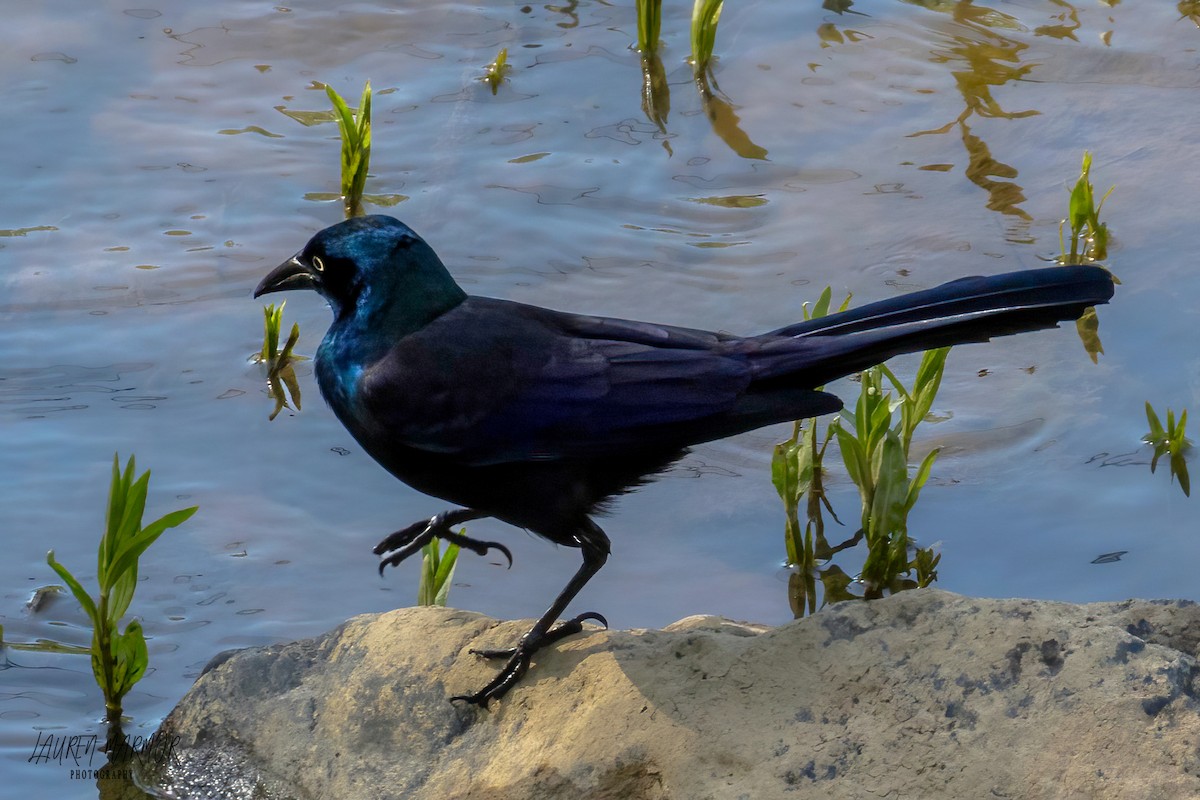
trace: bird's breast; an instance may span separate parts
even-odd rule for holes
[[[315,360],[315,371],[319,388],[324,399],[343,423],[350,427],[348,420],[354,418],[358,384],[367,365],[360,350],[346,337],[331,329],[318,349]]]

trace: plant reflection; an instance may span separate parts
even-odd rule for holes
[[[663,133],[667,133],[666,126],[670,110],[670,94],[665,69],[660,57],[655,53],[643,53],[641,59],[642,79],[642,109],[648,120],[656,126]],[[664,145],[670,153],[670,144],[664,140]]]
[[[911,137],[948,133],[957,126],[969,160],[965,173],[968,179],[988,193],[988,209],[1029,222],[1032,217],[1018,205],[1026,200],[1021,187],[1013,180],[1019,175],[1016,168],[993,157],[987,142],[972,132],[968,122],[972,117],[1018,119],[1041,114],[1038,110],[1005,111],[992,96],[992,88],[1024,79],[1035,64],[1021,64],[1021,56],[1029,45],[1001,34],[997,30],[1018,30],[1021,26],[1015,17],[978,5],[971,0],[949,3],[932,0],[907,0],[910,4],[949,14],[967,33],[950,34],[947,47],[933,51],[931,60],[938,64],[956,64],[962,67],[951,72],[965,105],[963,112],[953,121],[940,128],[912,133]]]
[[[1180,0],[1177,5],[1177,9],[1181,19],[1188,18],[1200,28],[1200,0]]]
[[[695,81],[705,112],[709,119],[715,133],[739,156],[750,159],[766,160],[769,151],[753,142],[740,126],[740,119],[736,113],[735,107],[710,78],[706,71],[696,72]]]

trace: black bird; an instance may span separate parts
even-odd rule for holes
[[[683,456],[689,447],[774,423],[839,411],[839,398],[813,388],[905,353],[1045,328],[1078,318],[1087,307],[1107,302],[1115,289],[1108,272],[1095,266],[1055,267],[994,276],[968,278],[750,337],[641,322],[573,314],[497,299],[469,296],[457,285],[432,248],[407,226],[388,216],[365,216],[327,227],[261,281],[253,294],[313,288],[330,303],[335,318],[316,354],[315,369],[320,391],[341,422],[372,457],[402,482],[460,507],[391,534],[375,548],[383,567],[398,564],[436,536],[483,553],[507,548],[454,533],[450,526],[490,516],[582,551],[582,565],[532,629],[510,650],[480,653],[509,660],[494,680],[474,694],[452,698],[485,706],[520,681],[536,650],[582,629],[582,619],[606,620],[589,612],[552,628],[571,600],[604,564],[610,552],[610,540],[591,518],[613,497],[635,487]]]

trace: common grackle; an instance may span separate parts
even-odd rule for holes
[[[436,536],[481,553],[508,548],[455,533],[450,527],[468,520],[491,516],[582,552],[582,565],[536,624],[510,650],[477,652],[508,660],[495,679],[473,694],[452,698],[485,706],[521,680],[536,650],[582,629],[583,619],[606,620],[589,612],[553,627],[568,604],[609,557],[609,539],[592,518],[610,499],[644,482],[686,453],[688,447],[774,423],[838,411],[840,399],[813,388],[905,353],[1051,327],[1079,317],[1086,307],[1107,302],[1115,290],[1108,272],[1095,266],[1056,267],[961,280],[750,337],[570,313],[465,294],[427,243],[404,224],[387,216],[365,216],[327,227],[261,281],[253,295],[292,289],[315,289],[330,303],[335,318],[316,354],[315,369],[320,391],[337,416],[368,454],[399,479],[425,493],[461,506],[395,532],[374,548],[384,566],[398,564]]]

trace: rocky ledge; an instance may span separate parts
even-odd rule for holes
[[[541,654],[526,680],[488,711],[449,703],[447,696],[476,689],[494,675],[493,666],[468,654],[469,648],[509,646],[528,626],[452,609],[414,608],[355,618],[316,639],[220,655],[165,721],[163,731],[180,737],[169,768],[144,778],[178,798],[499,799],[786,798],[1200,798],[1200,710],[1195,687],[1200,606],[1186,601],[1141,601],[1080,605],[1036,601],[979,599],[924,589],[870,603],[846,602],[774,629],[709,617],[690,617],[661,630],[589,631]]]

